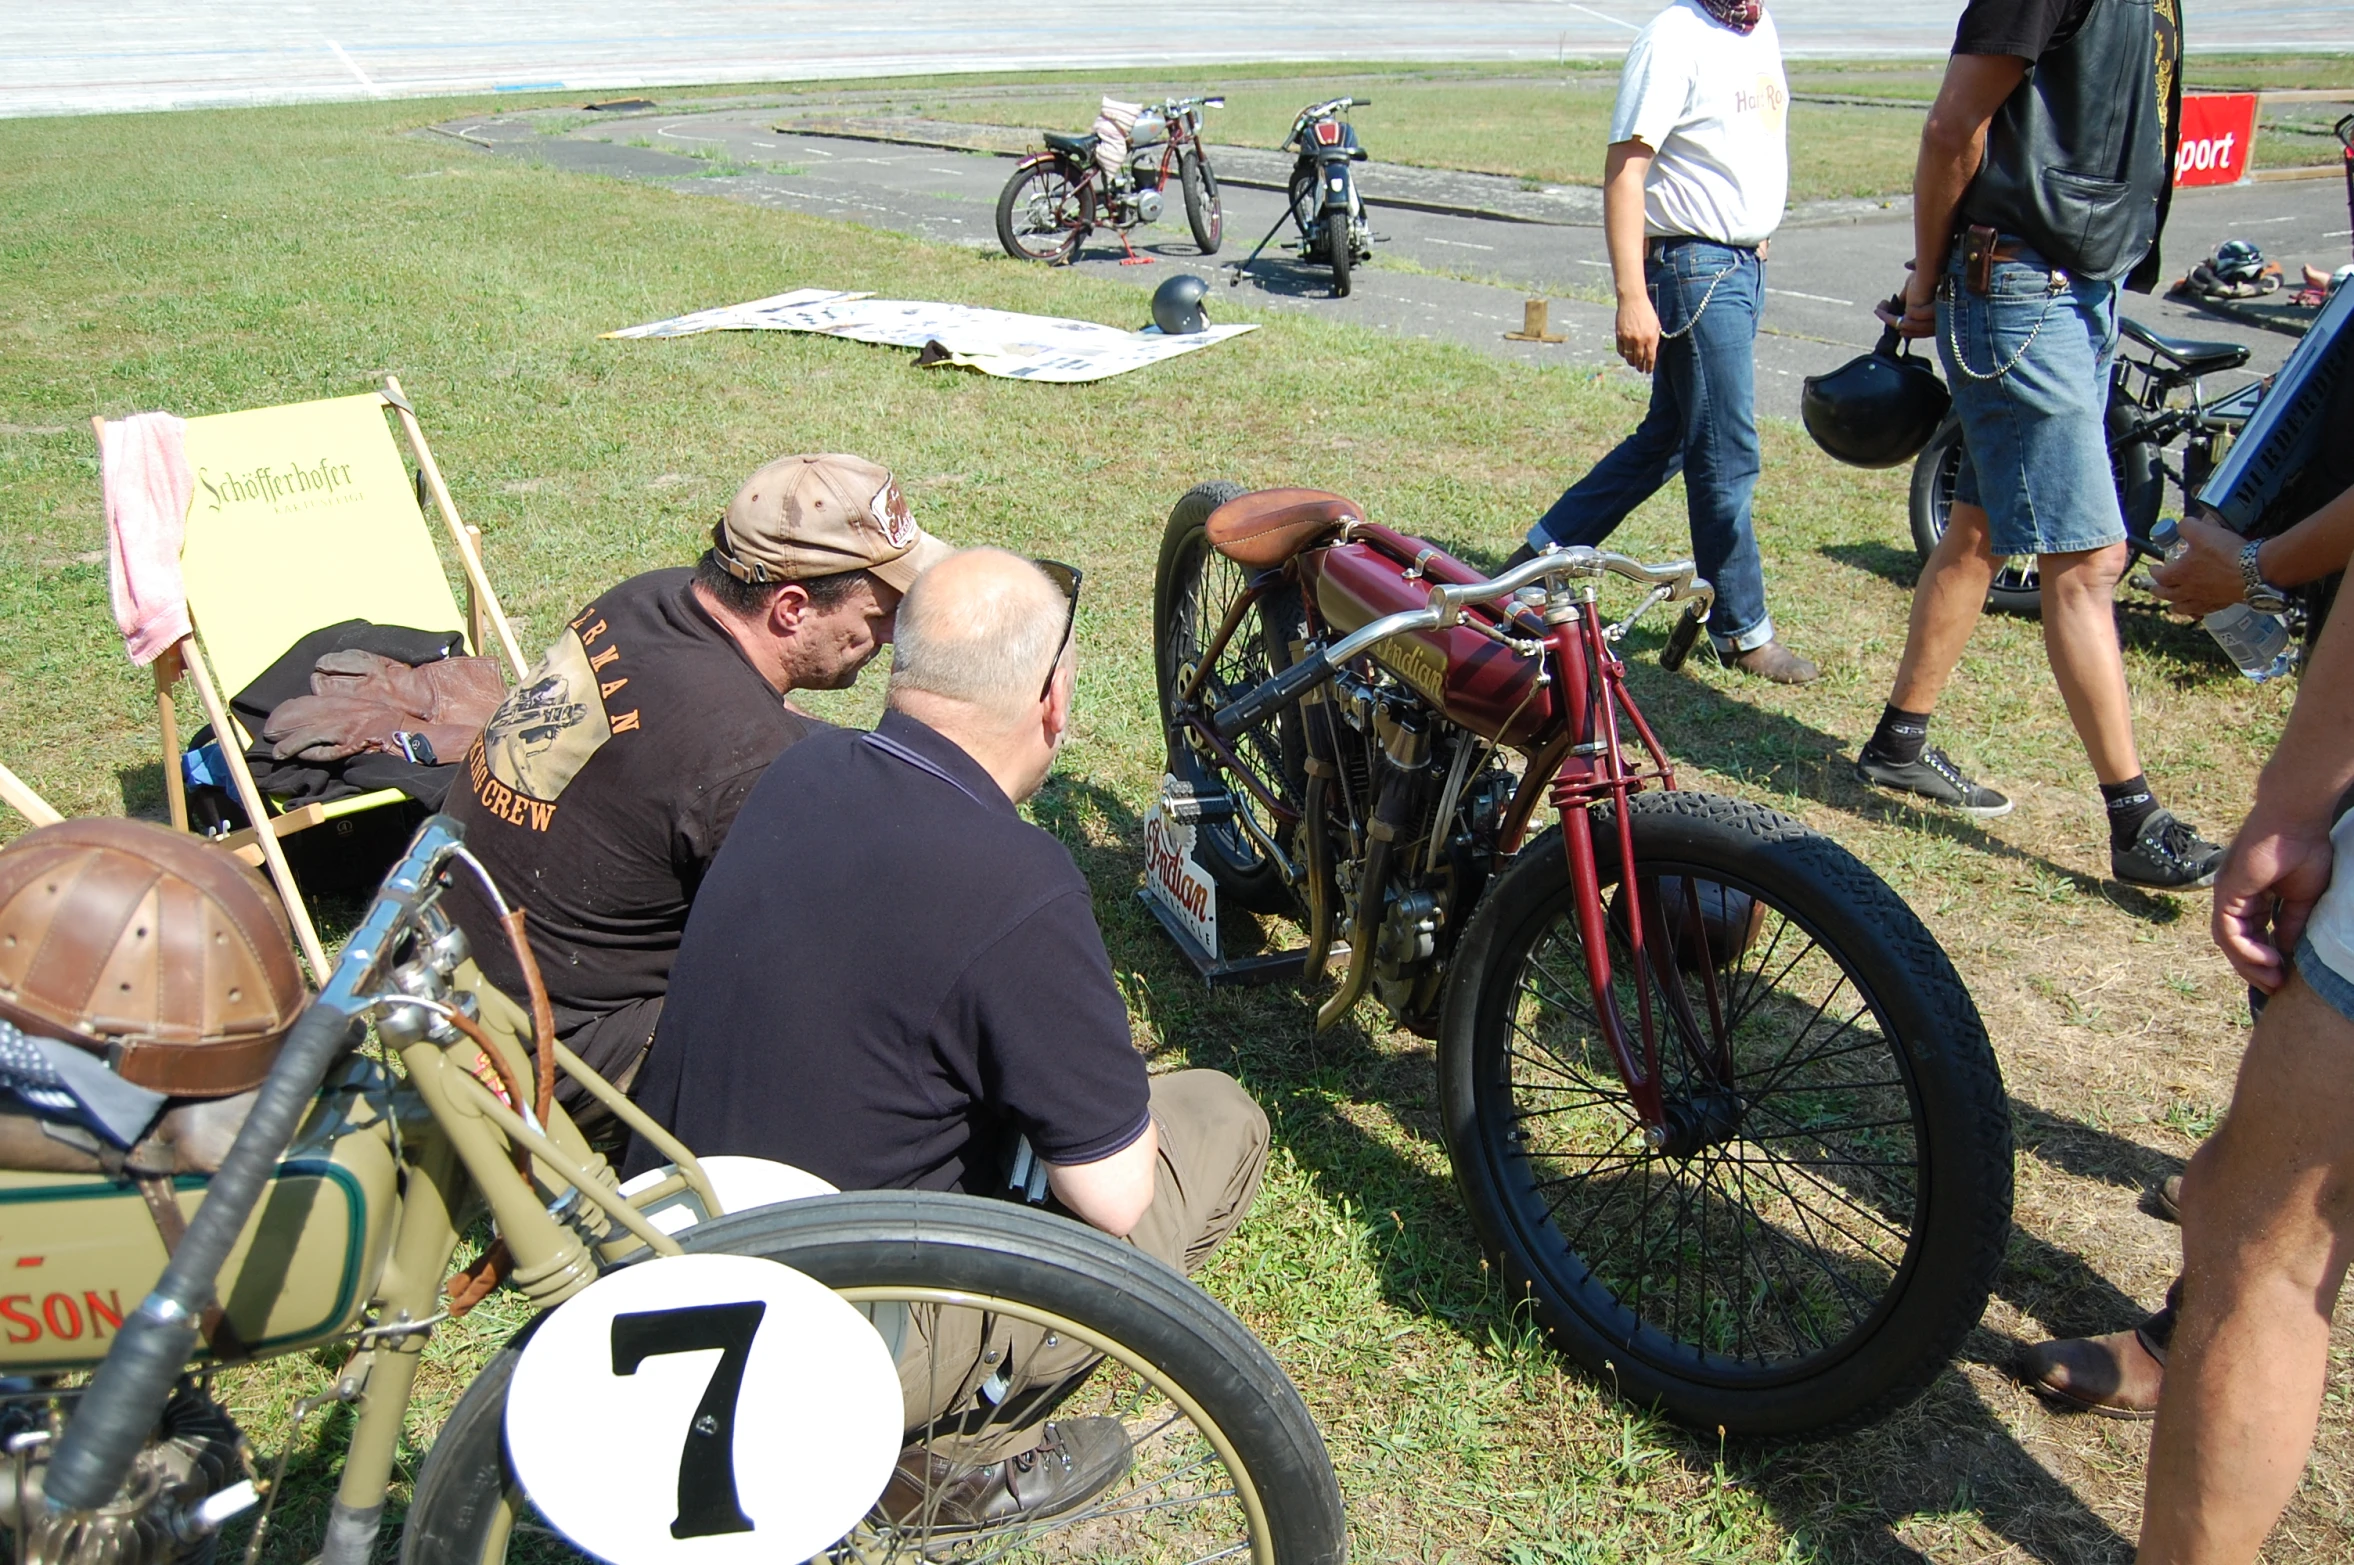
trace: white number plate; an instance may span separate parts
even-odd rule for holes
[[[807,1559],[851,1531],[889,1481],[903,1439],[903,1398],[890,1352],[863,1314],[824,1286],[789,1267],[760,1258],[711,1254],[656,1258],[609,1274],[554,1310],[524,1348],[510,1387],[505,1418],[508,1449],[522,1487],[544,1517],[576,1546],[615,1565],[750,1565]]]
[[[1167,817],[1158,796],[1145,820],[1146,886],[1148,894],[1173,914],[1211,958],[1218,955],[1216,884],[1194,859],[1197,827]],[[1174,779],[1163,777],[1164,791],[1174,787]]]

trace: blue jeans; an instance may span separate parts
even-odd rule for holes
[[[1754,251],[1693,239],[1670,242],[1646,263],[1646,278],[1663,333],[1690,332],[1660,341],[1650,406],[1640,426],[1561,496],[1528,535],[1529,545],[1600,545],[1628,515],[1681,470],[1685,478],[1691,542],[1696,565],[1717,591],[1709,629],[1720,652],[1745,652],[1775,639],[1765,600],[1762,564],[1752,528],[1751,497],[1761,464],[1754,414],[1754,339],[1762,303],[1764,267]]]
[[[2108,392],[2118,337],[2117,284],[2076,279],[2026,248],[1993,266],[1989,294],[1977,295],[1963,285],[1960,245],[1937,297],[1938,348],[1965,439],[1954,499],[1987,511],[1991,552],[1999,556],[2075,553],[2101,549],[2126,538],[2105,433]]]

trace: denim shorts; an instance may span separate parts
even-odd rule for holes
[[[2331,830],[2336,867],[2332,882],[2314,907],[2294,956],[2295,968],[2310,988],[2349,1022],[2354,1022],[2354,811],[2341,816]]]
[[[2111,368],[2118,340],[2116,284],[2072,278],[2020,245],[2015,258],[1995,262],[1989,294],[1981,296],[1964,287],[1959,244],[1936,304],[1938,348],[1965,439],[1954,499],[1987,511],[1992,552],[1999,556],[2084,552],[2116,544],[2126,536],[2107,447],[2105,424]]]

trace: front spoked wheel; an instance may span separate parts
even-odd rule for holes
[[[1792,820],[1756,806],[1687,793],[1647,793],[1630,802],[1646,958],[1635,958],[1613,822],[1601,811],[1594,822],[1615,1005],[1636,1037],[1642,984],[1656,1021],[1667,1126],[1647,1132],[1603,1037],[1564,847],[1557,831],[1529,845],[1481,905],[1459,951],[1442,1022],[1440,1061],[1450,1153],[1486,1246],[1560,1348],[1629,1397],[1695,1426],[1748,1434],[1824,1433],[1877,1418],[1926,1389],[1980,1316],[2006,1241],[2011,1204],[2011,1133],[1998,1067],[1973,1003],[1945,955],[1908,906],[1858,859]]]
[[[1209,545],[1206,519],[1220,504],[1245,492],[1238,484],[1221,481],[1198,485],[1179,500],[1166,525],[1156,576],[1154,620],[1157,694],[1165,725],[1205,659],[1211,664],[1201,687],[1201,703],[1215,710],[1290,665],[1292,644],[1303,632],[1298,587],[1281,584],[1241,611],[1243,617],[1213,660],[1217,634],[1250,584],[1251,574]],[[1224,791],[1233,798],[1233,819],[1203,822],[1196,833],[1196,858],[1228,897],[1253,912],[1287,914],[1296,910],[1285,867],[1295,835],[1249,788],[1227,774],[1223,763],[1208,747],[1171,724],[1167,742],[1167,769],[1179,780]],[[1232,752],[1296,818],[1305,795],[1306,734],[1296,705],[1263,720],[1234,738]]]
[[[865,1312],[906,1364],[911,1343],[953,1336],[943,1318],[960,1311],[991,1341],[1038,1342],[1100,1356],[1094,1371],[1050,1409],[1056,1422],[1118,1419],[1133,1452],[1124,1474],[1084,1504],[1059,1515],[949,1526],[957,1493],[983,1474],[955,1455],[931,1426],[910,1443],[934,1460],[911,1467],[922,1479],[896,1482],[864,1523],[818,1559],[848,1565],[888,1562],[1253,1560],[1261,1565],[1337,1565],[1345,1556],[1345,1526],[1337,1486],[1319,1434],[1289,1381],[1247,1329],[1174,1270],[1073,1221],[1000,1202],[916,1192],[882,1192],[785,1203],[698,1226],[681,1239],[690,1252],[754,1255],[784,1263],[824,1283]],[[402,1565],[494,1565],[500,1561],[585,1559],[540,1519],[506,1467],[501,1438],[505,1399],[520,1347],[510,1343],[465,1393],[421,1468],[402,1546]]]

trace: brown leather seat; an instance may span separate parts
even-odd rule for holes
[[[232,1097],[178,1100],[165,1110],[138,1144],[119,1156],[85,1128],[20,1105],[0,1108],[0,1169],[75,1174],[127,1171],[144,1175],[214,1174],[258,1098],[258,1088]]]
[[[1279,488],[1246,493],[1217,506],[1204,524],[1208,541],[1221,553],[1248,569],[1259,570],[1277,566],[1346,522],[1363,520],[1362,508],[1339,494],[1303,488]]]

